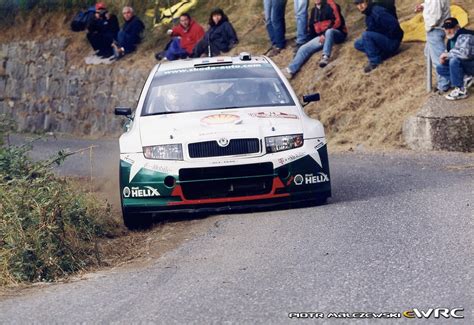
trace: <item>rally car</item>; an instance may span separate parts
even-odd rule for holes
[[[150,226],[152,215],[177,211],[195,212],[202,211],[220,211],[242,207],[271,205],[285,201],[295,202],[308,200],[322,202],[331,196],[330,176],[325,135],[322,123],[306,115],[289,83],[275,64],[265,56],[253,57],[245,53],[237,57],[200,58],[160,63],[153,68],[145,84],[134,113],[131,108],[115,108],[115,114],[129,117],[125,132],[120,138],[120,189],[124,224],[131,229]],[[319,100],[319,93],[305,96],[305,102]]]

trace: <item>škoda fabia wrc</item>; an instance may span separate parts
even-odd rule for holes
[[[273,205],[285,201],[314,201],[323,202],[331,196],[330,177],[325,135],[322,124],[306,115],[289,83],[275,64],[266,57],[252,57],[244,52],[238,57],[221,57],[190,59],[163,63],[155,66],[147,79],[133,115],[131,108],[115,108],[115,114],[128,116],[127,130],[120,138],[120,190],[124,222],[128,228],[140,228],[150,224],[152,215],[179,210],[188,212],[209,211],[221,211],[235,208]],[[303,97],[305,102],[319,100],[319,93]]]

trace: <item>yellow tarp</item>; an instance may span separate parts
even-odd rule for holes
[[[180,15],[187,12],[191,9],[195,7],[199,0],[182,0],[175,4],[170,7],[156,7],[155,9],[151,9],[147,10],[146,15],[154,18],[154,26],[156,27],[161,24],[171,24],[174,19],[179,19]]]
[[[411,19],[400,24],[402,29],[404,32],[403,42],[419,41],[426,41],[426,34],[423,17],[421,13],[416,15]],[[463,27],[468,24],[468,15],[466,11],[461,7],[453,4],[450,8],[451,12],[451,16],[456,18],[459,22],[460,26]]]

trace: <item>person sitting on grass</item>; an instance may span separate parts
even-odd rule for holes
[[[312,40],[299,47],[294,58],[284,72],[287,78],[290,79],[296,74],[307,60],[316,52],[323,50],[322,56],[318,65],[322,68],[328,64],[332,49],[334,43],[338,44],[344,42],[347,37],[347,30],[344,18],[341,13],[340,6],[332,0],[315,0],[315,6],[312,10],[309,23],[310,27],[310,36]]]
[[[197,43],[201,40],[205,33],[203,27],[198,23],[191,19],[191,16],[187,13],[185,13],[180,16],[180,21],[178,25],[167,31],[167,32],[172,38],[165,51],[159,53],[155,56],[157,60],[161,60],[164,56],[169,61],[186,58],[192,55],[193,50]]]
[[[354,2],[361,13],[365,14],[366,31],[362,33],[362,37],[356,40],[354,44],[355,48],[367,55],[369,62],[364,68],[364,72],[368,73],[377,68],[383,61],[396,53],[400,46],[403,36],[403,32],[398,21],[388,10],[381,6],[374,6],[367,0],[355,0]]]
[[[96,11],[93,19],[92,19],[87,27],[88,29],[87,38],[93,49],[96,53],[96,56],[100,58],[110,58],[113,54],[112,45],[117,36],[119,29],[119,25],[117,17],[107,11],[106,5],[102,2],[98,2],[95,6]]]
[[[217,56],[224,52],[224,53],[229,51],[238,43],[238,39],[235,30],[222,9],[218,8],[211,11],[209,22],[209,28],[202,39],[195,47],[193,51],[192,57],[200,57],[204,54],[208,56]]]
[[[114,51],[114,55],[116,59],[120,58],[127,54],[134,52],[136,49],[137,44],[141,43],[141,35],[145,28],[143,22],[136,16],[135,16],[133,8],[129,6],[125,6],[122,11],[125,22],[121,29],[118,33],[117,40],[113,45]]]
[[[446,52],[441,54],[440,59],[441,64],[436,67],[437,73],[450,81],[451,86],[456,87],[449,94],[444,97],[449,100],[456,100],[468,97],[468,88],[473,84],[474,66],[474,31],[461,28],[456,18],[450,17],[445,20],[443,26],[447,39],[447,43]]]

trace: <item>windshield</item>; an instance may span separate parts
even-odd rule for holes
[[[164,71],[157,73],[149,89],[141,116],[219,109],[252,107],[275,106],[282,106],[295,105],[285,86],[271,64],[256,64],[217,66],[202,68],[194,68]]]

